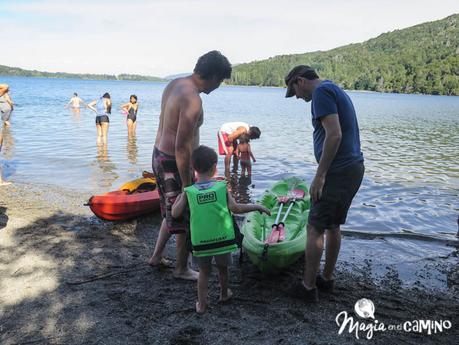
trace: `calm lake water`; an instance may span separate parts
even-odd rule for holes
[[[2,77],[0,81],[10,84],[12,98],[17,105],[12,117],[12,125],[7,133],[4,150],[1,155],[1,163],[7,180],[55,185],[68,189],[87,191],[89,195],[115,189],[125,181],[138,177],[142,170],[151,170],[151,155],[159,118],[161,94],[165,84],[157,83],[114,81],[92,81]],[[357,231],[374,236],[402,237],[438,240],[455,240],[459,207],[459,97],[389,94],[349,92],[357,111],[366,166],[366,173],[363,185],[353,204],[346,227],[347,231]],[[254,166],[251,184],[243,180],[237,191],[239,200],[255,199],[272,183],[286,176],[297,175],[311,182],[316,166],[313,154],[310,105],[302,101],[284,98],[285,90],[276,88],[240,87],[222,87],[209,95],[202,95],[206,119],[201,131],[201,143],[217,148],[216,133],[222,123],[230,121],[245,121],[262,129],[261,139],[251,142],[257,162]],[[95,114],[87,109],[76,114],[64,107],[74,91],[87,102],[96,99],[105,92],[110,92],[113,102],[113,110],[110,118],[109,143],[106,151],[96,146]],[[136,141],[128,141],[124,115],[119,110],[120,104],[127,102],[130,94],[137,94],[139,101],[138,125]],[[400,250],[414,252],[428,249],[410,244]],[[221,159],[218,168],[223,171]]]

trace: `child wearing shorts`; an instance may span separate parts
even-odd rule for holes
[[[214,150],[205,146],[200,146],[193,153],[191,157],[192,166],[196,173],[196,183],[183,189],[185,191],[178,196],[172,207],[172,217],[181,217],[188,205],[190,212],[190,235],[193,255],[196,259],[199,267],[198,287],[198,300],[196,304],[196,311],[201,314],[207,310],[208,303],[207,299],[209,278],[211,270],[212,259],[214,259],[218,269],[218,275],[220,286],[220,302],[228,301],[232,297],[232,293],[228,286],[228,267],[231,262],[231,253],[237,249],[235,232],[231,213],[245,213],[253,211],[257,211],[271,214],[267,208],[258,204],[238,204],[227,190],[226,182],[214,180],[218,158]]]

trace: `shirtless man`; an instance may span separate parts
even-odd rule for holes
[[[234,156],[234,161],[235,169],[237,170],[238,163],[238,159],[235,153],[238,144],[237,140],[243,135],[248,135],[250,139],[256,139],[260,138],[261,132],[259,128],[248,124],[244,122],[230,122],[224,124],[221,126],[217,136],[218,141],[219,153],[221,155],[225,155],[225,177],[229,179],[229,171],[231,156]]]
[[[172,206],[177,196],[182,192],[183,188],[192,184],[192,171],[190,161],[192,151],[199,146],[199,128],[203,122],[203,111],[200,93],[210,94],[214,90],[218,88],[224,79],[230,78],[232,68],[226,57],[217,51],[212,51],[199,58],[192,75],[184,78],[179,78],[170,82],[163,92],[159,125],[156,138],[152,161],[153,170],[156,177],[161,199],[161,209],[163,220],[153,254],[149,261],[151,266],[168,265],[168,261],[163,258],[163,253],[166,243],[172,234],[176,234],[177,254],[177,259],[173,277],[190,280],[196,280],[198,276],[197,272],[191,270],[188,264],[189,253],[186,247],[186,233],[188,229],[187,219],[174,219],[171,214]]]
[[[80,109],[80,106],[81,108],[83,103],[84,105],[84,102],[80,97],[79,98],[77,93],[74,93],[72,98],[70,100],[66,105],[65,107],[68,108],[69,106],[73,109]]]

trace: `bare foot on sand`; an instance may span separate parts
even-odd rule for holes
[[[180,279],[193,281],[197,281],[199,273],[193,270],[189,269],[188,268],[185,272],[181,272],[175,271],[173,273],[174,278]]]
[[[2,181],[0,182],[0,186],[4,186],[12,184],[12,182]]]
[[[204,314],[207,310],[207,305],[202,305],[198,302],[196,302],[196,312],[199,314]]]
[[[231,290],[228,287],[227,292],[225,297],[222,292],[220,295],[219,302],[220,303],[224,303],[228,301],[232,298],[233,294]]]
[[[148,262],[149,265],[153,267],[158,267],[173,268],[174,266],[173,262],[171,260],[164,258],[162,258],[158,261],[157,261],[152,257],[151,257]]]

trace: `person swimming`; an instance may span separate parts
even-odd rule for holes
[[[65,108],[68,108],[70,105],[70,108],[75,109],[80,109],[83,105],[84,107],[84,101],[80,98],[76,92],[75,92],[70,100],[65,106]]]
[[[127,118],[126,122],[128,130],[128,136],[130,137],[136,134],[136,124],[137,126],[136,118],[138,110],[137,96],[135,95],[131,95],[130,98],[130,102],[122,105],[121,108],[123,110],[127,113]]]
[[[111,109],[112,105],[111,98],[109,93],[105,93],[99,100],[95,100],[88,104],[87,106],[96,113],[96,118],[95,120],[97,132],[97,144],[101,143],[105,145],[107,144],[108,131],[109,125],[109,116],[111,113]]]

